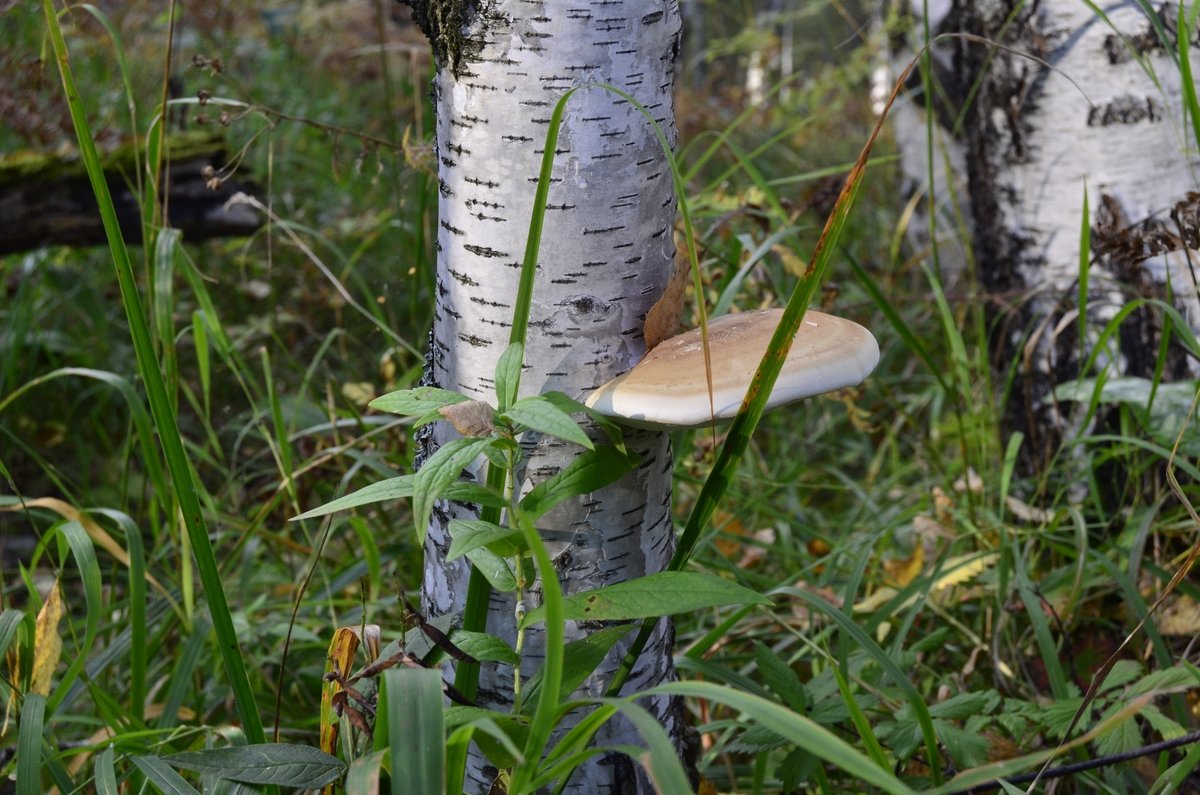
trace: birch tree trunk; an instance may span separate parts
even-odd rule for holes
[[[980,280],[993,300],[992,354],[999,380],[1015,365],[1015,382],[1007,403],[1007,425],[1027,432],[1026,451],[1035,467],[1044,467],[1073,423],[1071,405],[1054,401],[1054,385],[1082,376],[1081,363],[1092,353],[1102,329],[1132,300],[1149,297],[1175,304],[1193,329],[1200,328],[1200,305],[1189,249],[1197,249],[1197,142],[1184,110],[1176,26],[1178,5],[1160,4],[1148,15],[1135,0],[1099,4],[1103,17],[1083,2],[1019,2],[1015,0],[955,0],[940,21],[940,30],[973,34],[1003,45],[999,48],[961,39],[950,41],[954,73],[943,76],[943,97],[968,101],[958,140],[966,164],[973,253]],[[1163,312],[1144,306],[1125,319],[1116,338],[1099,352],[1096,366],[1110,376],[1154,376],[1163,329]],[[1087,192],[1091,248],[1085,323],[1079,323],[1080,234]],[[1168,345],[1162,371],[1167,381],[1190,376],[1197,370],[1178,344]],[[1190,30],[1190,70],[1200,74],[1196,30]]]
[[[569,88],[586,83],[611,83],[628,91],[647,107],[674,142],[673,86],[680,27],[677,0],[409,0],[416,20],[432,42],[438,67],[434,82],[440,198],[435,310],[427,382],[494,403],[493,371],[506,345],[545,136],[554,105]],[[651,126],[637,110],[611,92],[589,88],[572,96],[558,143],[537,275],[521,387],[522,395],[558,390],[578,398],[631,366],[644,355],[644,315],[661,294],[672,269],[675,204],[671,174]],[[672,461],[667,434],[638,431],[625,439],[642,464],[610,488],[563,503],[538,522],[567,594],[664,570],[674,546],[671,511]],[[427,536],[422,605],[428,616],[462,613],[470,573],[464,561],[446,562],[449,520],[470,515],[470,506],[443,502],[436,508]],[[573,775],[571,792],[652,792],[642,770],[623,755],[609,754]],[[528,464],[518,476],[524,490],[556,473],[581,451],[575,446],[529,433],[522,440]],[[673,677],[671,625],[664,619],[625,689],[629,693]],[[481,706],[504,710],[512,705],[512,668],[484,665],[477,698]],[[486,631],[514,643],[513,599],[493,593]],[[469,763],[467,791],[487,793],[497,773],[480,755]],[[630,637],[581,688],[581,696],[600,696]],[[663,699],[647,705],[678,740],[683,728],[677,703]],[[596,745],[642,744],[627,724],[611,722],[596,739]],[[536,673],[544,653],[541,632],[526,633],[522,674]],[[427,452],[451,439],[454,431],[439,422],[424,441]],[[568,641],[597,627],[568,623]]]

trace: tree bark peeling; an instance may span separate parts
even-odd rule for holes
[[[555,104],[566,91],[582,83],[611,83],[629,92],[648,108],[674,144],[673,82],[680,27],[677,0],[585,0],[569,5],[539,0],[412,2],[436,49],[448,18],[470,48],[439,54],[435,86],[440,199],[435,306],[427,382],[494,403],[494,363],[506,347],[546,130]],[[673,266],[675,198],[666,159],[649,123],[632,106],[610,92],[593,88],[580,91],[570,100],[558,142],[534,292],[521,395],[558,390],[578,398],[630,367],[644,355],[643,327],[646,313],[664,290]],[[642,463],[614,485],[557,506],[538,522],[567,594],[660,571],[668,564],[674,543],[671,509],[671,456],[667,434],[640,431],[627,434],[626,443]],[[427,533],[423,608],[429,616],[462,612],[470,571],[463,561],[445,562],[450,519],[471,516],[469,505],[439,503]],[[604,757],[575,772],[570,792],[652,792],[646,775],[622,757]],[[568,465],[581,449],[529,432],[520,440],[528,459],[516,476],[523,492]],[[672,677],[672,627],[664,619],[625,689],[632,692]],[[512,671],[508,666],[483,666],[478,697],[481,705],[504,710],[512,704]],[[488,632],[515,641],[512,596],[496,593],[489,607]],[[648,705],[680,745],[684,726],[674,701],[659,699]],[[580,695],[600,696],[630,637],[580,689]],[[478,755],[469,763],[467,791],[488,792],[496,772]],[[597,745],[641,744],[629,725],[612,721],[597,738]],[[544,654],[540,630],[526,633],[523,675],[535,673]],[[453,438],[454,431],[441,422],[424,435],[427,452]],[[595,630],[595,623],[568,624],[568,641]],[[540,586],[535,585],[527,601],[540,604]]]

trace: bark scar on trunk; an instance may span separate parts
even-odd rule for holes
[[[449,68],[455,76],[461,78],[466,71],[465,63],[482,50],[483,40],[469,37],[465,33],[478,17],[481,11],[480,0],[399,0],[411,8],[413,20],[429,40],[438,66]]]

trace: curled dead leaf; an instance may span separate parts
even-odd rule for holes
[[[458,433],[464,437],[481,437],[489,434],[495,429],[492,406],[484,401],[472,400],[441,407],[438,412],[443,418],[450,422]]]
[[[687,257],[681,256],[676,258],[676,267],[663,294],[647,313],[644,331],[647,353],[663,341],[675,335],[680,325],[685,301],[685,293],[690,273],[690,265]]]

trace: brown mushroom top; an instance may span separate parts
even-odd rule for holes
[[[634,368],[599,387],[586,400],[587,405],[605,415],[637,427],[664,429],[700,427],[710,423],[713,411],[717,420],[732,418],[737,413],[753,375],[783,314],[779,309],[725,315],[708,323],[713,399],[710,407],[700,329],[694,329],[660,343]],[[871,332],[853,321],[810,310],[806,313],[766,405],[769,409],[806,397],[861,383],[879,362],[879,348]]]

